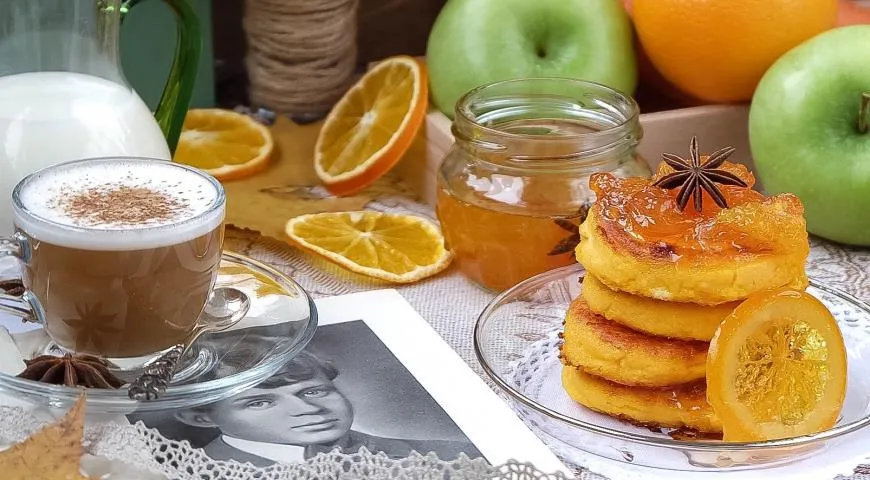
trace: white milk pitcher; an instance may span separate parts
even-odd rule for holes
[[[198,19],[186,0],[163,0],[176,14],[179,26],[179,40],[166,88],[154,115],[124,78],[119,59],[119,32],[123,15],[138,1],[104,0],[0,0],[0,236],[12,233],[11,195],[13,186],[29,173],[55,164],[78,159],[111,156],[129,156],[169,159],[177,141],[192,92],[201,44]]]

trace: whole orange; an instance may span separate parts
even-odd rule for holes
[[[737,102],[749,100],[763,74],[782,54],[806,40],[837,25],[838,0],[634,0],[632,8],[634,21],[639,40],[654,66],[666,79],[691,96],[710,102]]]

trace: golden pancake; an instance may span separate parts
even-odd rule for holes
[[[670,387],[649,388],[624,386],[586,373],[579,369],[564,365],[562,373],[563,386],[570,397],[575,401],[592,410],[619,418],[633,423],[650,427],[671,428],[679,428],[683,427],[707,433],[722,433],[722,426],[706,399],[706,390],[704,381]]]
[[[678,340],[652,336],[632,330],[592,312],[582,297],[574,300],[566,316],[561,355],[563,363],[581,368],[587,372],[620,384],[651,387],[681,384],[704,378],[708,345],[704,342]]]
[[[804,289],[808,285],[804,265],[809,254],[809,247],[800,201],[792,195],[782,195],[759,202],[741,205],[722,210],[710,221],[739,232],[735,234],[745,243],[753,243],[753,249],[742,247],[738,250],[700,251],[677,247],[655,236],[640,239],[617,220],[602,218],[600,202],[595,204],[580,227],[581,240],[576,250],[577,259],[586,270],[612,289],[659,300],[714,305],[740,300],[758,291],[782,287]],[[781,226],[780,231],[753,231],[756,225],[772,224]]]
[[[692,303],[676,302],[668,302],[630,294],[611,289],[603,284],[593,275],[585,275],[581,295],[591,310],[608,319],[638,331],[652,335],[685,340],[697,340],[709,342],[722,320],[730,314],[741,302],[731,302],[713,306],[704,306]]]

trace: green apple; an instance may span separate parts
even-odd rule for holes
[[[857,245],[870,245],[870,134],[867,130],[870,110],[870,24],[837,28],[818,35],[787,52],[764,75],[752,99],[749,120],[750,147],[764,190],[771,193],[794,192],[804,204],[808,229],[811,233],[838,242]]]
[[[438,16],[429,37],[426,62],[428,67],[432,99],[437,108],[452,118],[456,101],[471,89],[490,82],[517,78],[540,77],[569,77],[601,83],[631,95],[636,87],[637,77],[630,22],[620,0],[449,0]]]

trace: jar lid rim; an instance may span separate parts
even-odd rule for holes
[[[618,133],[628,128],[634,128],[639,122],[639,107],[634,98],[616,89],[600,83],[568,77],[532,77],[503,80],[489,83],[474,88],[461,97],[455,107],[455,121],[461,119],[488,134],[503,137],[507,139],[528,140],[545,140],[549,142],[575,142],[581,139],[592,139],[604,137]],[[625,115],[620,123],[593,131],[564,134],[554,137],[543,137],[538,135],[503,131],[479,122],[470,107],[474,99],[480,97],[481,93],[506,86],[537,83],[541,84],[546,82],[558,83],[580,87],[587,87],[598,91],[603,95],[611,95],[627,105],[627,112],[619,112]],[[561,98],[571,98],[566,95]]]

